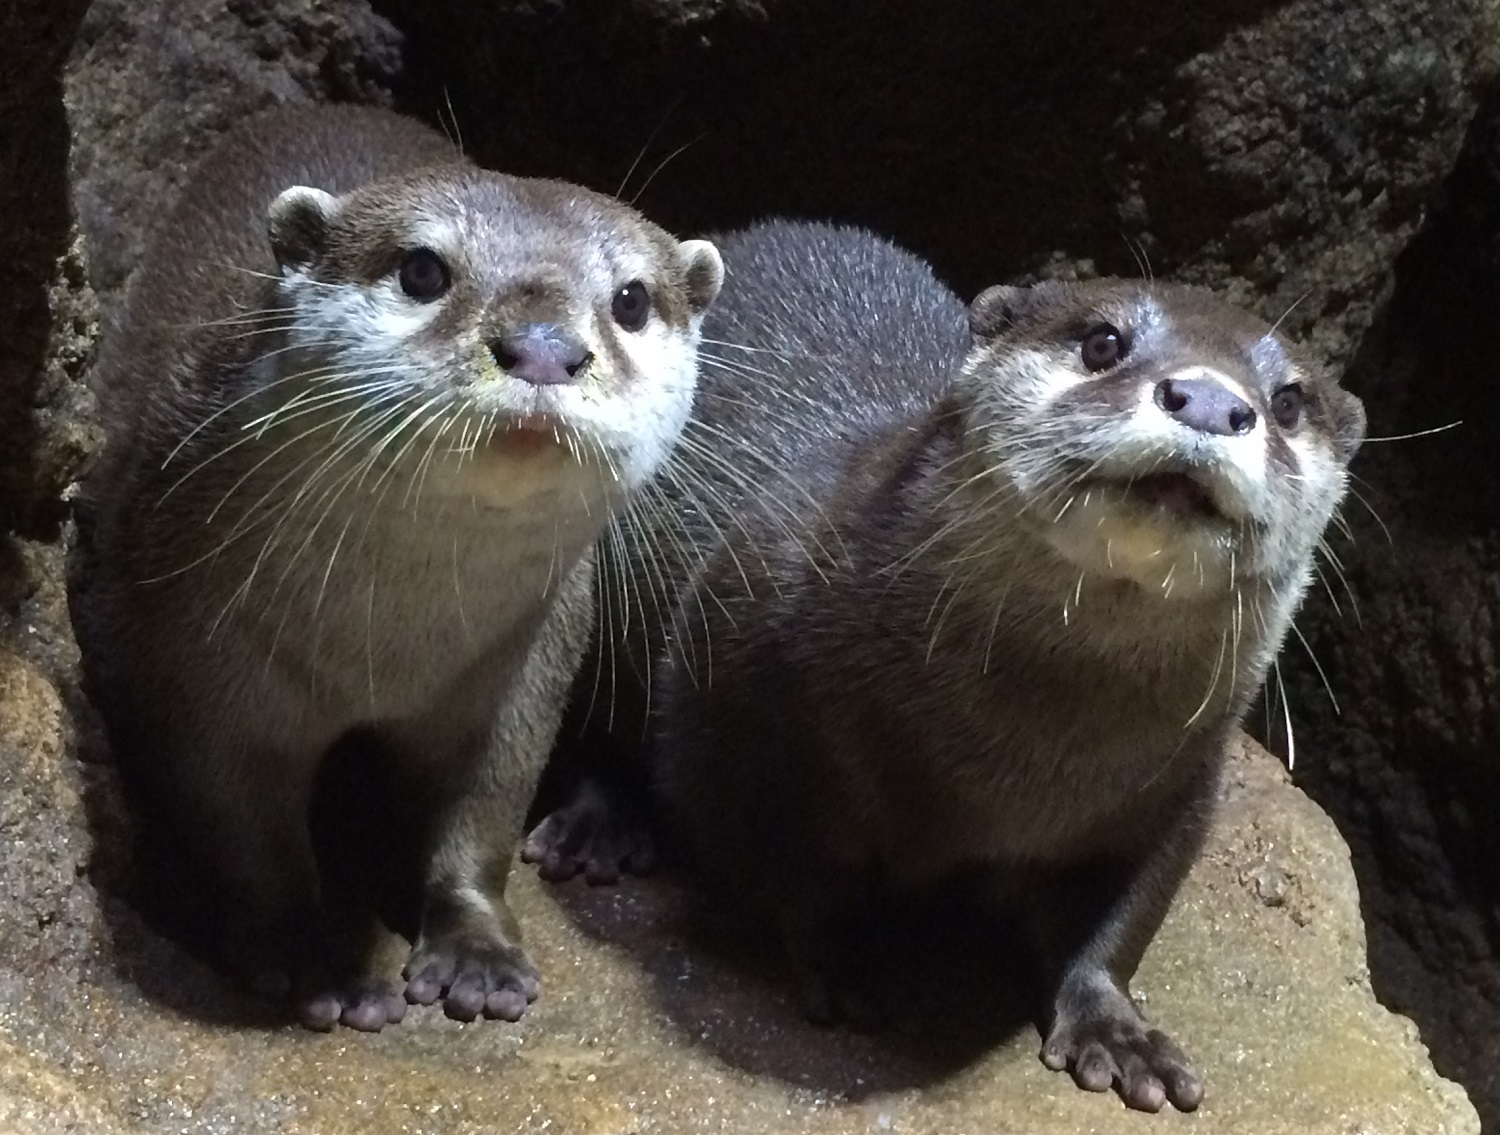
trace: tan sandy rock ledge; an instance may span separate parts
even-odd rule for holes
[[[1128,1113],[1113,1095],[1087,1095],[1038,1063],[1036,1031],[1027,1024],[998,1037],[958,1043],[940,1026],[868,1037],[805,1025],[787,1002],[785,987],[685,938],[680,892],[664,881],[633,882],[616,889],[546,888],[524,867],[513,874],[514,901],[545,979],[544,995],[521,1024],[457,1024],[426,1008],[380,1036],[309,1034],[288,1026],[227,1023],[235,1008],[210,977],[111,906],[106,917],[87,872],[86,777],[69,749],[62,701],[34,663],[0,645],[0,827],[6,876],[0,932],[0,1132],[434,1133],[484,1132],[615,1133],[888,1133],[1026,1135],[1172,1131],[1315,1135],[1474,1135],[1480,1124],[1461,1090],[1435,1074],[1411,1023],[1380,1008],[1368,986],[1362,926],[1347,852],[1334,827],[1264,752],[1244,743],[1230,765],[1217,831],[1136,980],[1150,1014],[1172,1030],[1205,1069],[1209,1098],[1195,1115]]]

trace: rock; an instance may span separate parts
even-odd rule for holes
[[[74,241],[68,206],[68,125],[62,102],[62,69],[86,0],[16,0],[9,7],[0,48],[0,219],[0,257],[7,267],[0,280],[0,432],[0,538],[10,530],[33,536],[55,536],[66,511],[62,495],[98,443],[82,381],[94,332],[93,298],[82,278],[82,250]]]
[[[1396,437],[1462,423],[1431,436],[1371,445],[1357,463],[1363,500],[1346,509],[1358,554],[1341,553],[1343,569],[1324,568],[1330,586],[1301,618],[1310,648],[1290,652],[1287,669],[1298,743],[1310,754],[1297,772],[1352,839],[1366,911],[1377,990],[1386,1003],[1419,1017],[1441,1068],[1469,1083],[1487,1123],[1500,1123],[1500,803],[1500,468],[1494,457],[1500,434],[1500,386],[1492,342],[1494,296],[1500,293],[1500,97],[1490,96],[1476,117],[1459,160],[1397,266],[1393,289],[1351,367],[1349,383],[1365,397],[1374,437]],[[1334,685],[1335,707],[1308,657],[1316,657]]]
[[[107,302],[113,298],[138,260],[147,228],[195,158],[231,123],[266,106],[300,99],[388,102],[388,86],[400,68],[399,33],[359,0],[164,0],[156,3],[94,0],[80,29],[67,77],[68,117],[81,143],[73,151],[73,199],[90,245],[91,281]]]
[[[714,1128],[744,1133],[992,1131],[1037,1134],[1118,1129],[1124,1110],[1114,1096],[1087,1096],[1037,1061],[1038,1036],[1028,1027],[995,1041],[945,1037],[942,1024],[929,1035],[860,1036],[808,1026],[789,1005],[786,987],[695,946],[680,896],[668,882],[630,883],[617,890],[545,889],[525,867],[516,869],[511,890],[547,987],[522,1024],[459,1025],[426,1008],[378,1037],[274,1027],[78,876],[87,831],[76,764],[67,759],[61,700],[37,664],[9,646],[0,652],[1,828],[5,833],[4,974],[0,984],[0,1120],[23,1132],[62,1130],[71,1121],[98,1135],[116,1132],[468,1132],[472,1131],[671,1132]],[[1331,823],[1293,786],[1269,756],[1246,743],[1234,756],[1216,833],[1146,961],[1136,986],[1151,1015],[1171,1028],[1202,1062],[1210,1090],[1199,1121],[1220,1132],[1346,1135],[1351,1131],[1468,1135],[1480,1129],[1462,1090],[1433,1074],[1413,1027],[1373,1001],[1363,957],[1363,934],[1348,855]]]

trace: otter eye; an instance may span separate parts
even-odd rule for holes
[[[1295,383],[1279,388],[1272,396],[1271,405],[1273,415],[1280,426],[1284,429],[1291,430],[1299,423],[1306,399],[1301,387]]]
[[[629,331],[638,331],[644,326],[651,311],[651,303],[650,296],[644,283],[640,281],[632,281],[620,289],[615,295],[612,302],[612,316],[621,327]]]
[[[399,280],[403,293],[412,298],[425,301],[434,299],[444,293],[450,285],[450,276],[446,263],[434,252],[423,247],[407,253],[400,267]]]
[[[1101,324],[1090,329],[1084,336],[1081,343],[1081,356],[1084,366],[1091,372],[1101,371],[1118,363],[1125,355],[1127,350],[1122,335],[1113,325]]]

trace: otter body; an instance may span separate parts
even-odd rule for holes
[[[460,1016],[518,1016],[538,986],[503,897],[511,852],[592,624],[593,544],[606,522],[668,451],[691,405],[699,318],[719,287],[719,257],[707,242],[679,242],[616,201],[564,183],[515,179],[473,167],[437,133],[379,109],[327,107],[273,111],[244,123],[196,170],[145,257],[97,365],[108,448],[83,493],[73,607],[88,682],[151,843],[167,849],[154,868],[194,875],[212,897],[213,934],[221,959],[241,972],[290,976],[305,1024],[378,1028],[404,1011],[392,976],[369,972],[358,925],[373,914],[324,889],[308,823],[314,789],[329,751],[355,738],[390,770],[392,794],[415,818],[421,912],[404,993]]]
[[[669,635],[652,660],[649,782],[707,878],[748,892],[775,914],[806,1001],[816,1015],[868,1015],[859,943],[840,939],[844,916],[876,894],[927,889],[961,872],[979,874],[1025,929],[1045,973],[1043,1060],[1096,1091],[1114,1084],[1133,1107],[1197,1106],[1203,1086],[1177,1044],[1142,1020],[1127,985],[1204,837],[1227,739],[1262,682],[1310,577],[1314,549],[1343,492],[1346,466],[1364,432],[1359,401],[1295,358],[1269,326],[1197,289],[1124,280],[989,289],[966,311],[921,262],[863,231],[775,222],[721,240],[729,280],[704,337],[752,353],[756,376],[709,369],[694,412],[721,440],[722,460],[771,464],[756,475],[771,506],[733,506],[692,527],[698,566],[676,592]],[[530,854],[563,875],[571,862],[607,876],[580,810],[557,812],[534,833]]]

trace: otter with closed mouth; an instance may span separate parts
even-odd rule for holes
[[[705,339],[751,352],[755,373],[706,372],[695,413],[760,486],[698,495],[653,524],[686,533],[698,566],[679,577],[666,644],[653,655],[648,770],[652,791],[706,879],[749,896],[775,915],[807,1005],[818,1015],[869,1016],[859,943],[841,936],[845,915],[881,894],[924,891],[964,872],[1010,910],[1034,947],[1045,978],[1043,1060],[1093,1091],[1114,1086],[1133,1108],[1197,1107],[1203,1084],[1177,1043],[1142,1019],[1127,986],[1204,838],[1227,740],[1263,681],[1311,575],[1316,547],[1345,490],[1346,466],[1363,438],[1363,407],[1262,322],[1198,288],[1120,279],[988,289],[966,311],[922,262],[865,232],[776,222],[720,239],[730,281],[705,327]],[[623,839],[591,788],[534,830],[526,853],[551,875],[616,873]]]
[[[420,921],[406,969],[405,996],[463,1017],[518,1017],[539,985],[503,896],[511,856],[573,674],[593,627],[593,546],[600,531],[667,454],[692,405],[699,321],[721,284],[721,260],[708,241],[678,241],[620,202],[567,183],[509,177],[475,167],[438,133],[386,111],[351,106],[272,110],[237,127],[195,171],[146,254],[96,368],[108,445],[81,498],[72,608],[88,683],[150,844],[168,849],[151,867],[202,883],[219,959],[245,975],[291,982],[304,1024],[379,1029],[405,1012],[399,985],[350,946],[370,915],[323,886],[308,815],[324,757],[355,736],[392,770],[396,796],[420,817]]]

